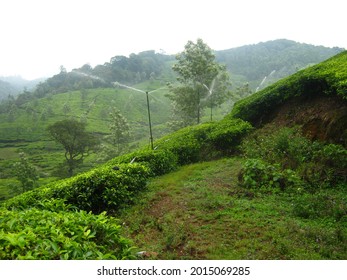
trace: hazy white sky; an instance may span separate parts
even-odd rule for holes
[[[0,76],[17,75],[30,79],[57,74],[61,64],[69,71],[88,63],[93,66],[107,62],[115,55],[127,55],[147,50],[163,50],[170,54],[182,51],[187,41],[202,38],[213,50],[220,50],[277,39],[284,38],[300,42],[331,47],[337,46],[347,48],[345,0],[190,0],[0,0]]]

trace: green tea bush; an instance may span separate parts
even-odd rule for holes
[[[282,170],[278,164],[270,164],[266,162],[259,159],[248,159],[244,164],[243,168],[239,175],[239,182],[243,187],[251,189],[255,189],[261,190],[267,192],[276,192],[285,190],[290,189],[299,189],[303,187],[303,183],[298,175],[292,170],[288,169]]]
[[[143,165],[136,163],[131,164],[120,164],[114,167],[106,166],[83,173],[72,178],[55,182],[23,194],[7,201],[4,206],[10,209],[26,209],[40,204],[40,201],[48,199],[63,199],[66,203],[75,207],[81,210],[91,211],[94,213],[100,213],[104,211],[116,211],[121,207],[130,203],[135,199],[135,195],[146,187],[146,181],[150,174],[148,168]]]
[[[216,153],[216,151],[224,153],[229,153],[235,151],[240,143],[242,138],[252,129],[252,126],[247,122],[237,119],[226,119],[219,122],[202,124],[195,126],[186,127],[167,136],[162,138],[156,142],[157,148],[167,150],[178,156],[178,164],[182,165],[191,163],[206,159],[212,156],[212,153]]]
[[[107,165],[116,165],[122,163],[127,163],[134,162],[144,164],[148,167],[152,176],[157,176],[165,174],[170,172],[176,169],[177,167],[178,156],[170,151],[164,150],[140,150],[135,152],[124,155],[113,159],[108,162]]]
[[[191,126],[181,129],[162,138],[155,142],[155,146],[157,146],[159,150],[164,150],[169,151],[174,154],[178,157],[178,164],[183,165],[196,162],[202,159],[202,149],[207,143],[206,141],[208,133],[211,129],[213,125],[211,124],[202,124],[195,126]]]
[[[240,144],[242,138],[249,133],[252,129],[251,124],[240,119],[224,119],[216,124],[211,131],[208,136],[207,140],[210,141],[213,146],[218,149],[224,151],[235,151],[237,146]]]
[[[84,260],[89,259],[129,259],[133,258],[131,250],[131,242],[120,235],[120,227],[117,220],[111,217],[107,217],[105,213],[94,215],[84,211],[74,212],[67,212],[63,211],[53,212],[46,210],[32,208],[22,211],[16,211],[0,210],[0,259],[4,260],[27,259],[43,260],[78,259]]]

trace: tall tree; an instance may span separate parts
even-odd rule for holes
[[[219,105],[224,102],[229,93],[228,89],[229,79],[225,66],[219,64],[215,61],[215,57],[211,49],[204,43],[202,39],[198,39],[196,43],[189,41],[185,46],[185,50],[176,56],[177,62],[173,67],[173,69],[178,75],[177,79],[180,85],[171,87],[171,92],[168,96],[173,102],[177,111],[180,112],[184,124],[191,124],[194,119],[200,124],[202,109],[208,106]],[[218,78],[219,87],[212,91],[211,86]]]
[[[96,144],[96,138],[92,134],[85,131],[86,123],[80,122],[70,119],[64,119],[66,120],[59,121],[51,125],[47,128],[49,133],[56,142],[60,143],[64,147],[65,151],[65,157],[69,176],[73,176],[73,171],[77,166],[83,162],[84,157],[88,155],[91,150]]]

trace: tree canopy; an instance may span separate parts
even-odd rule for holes
[[[177,63],[173,65],[173,69],[178,75],[177,79],[179,85],[171,87],[171,93],[169,97],[173,102],[176,113],[180,115],[182,119],[181,121],[184,125],[191,124],[194,120],[200,124],[202,109],[208,106],[219,105],[224,102],[228,94],[229,77],[226,71],[226,67],[216,62],[212,49],[204,43],[202,39],[198,39],[196,43],[189,41],[185,46],[185,50],[176,56]]]
[[[53,124],[48,127],[48,131],[54,140],[64,146],[65,151],[65,155],[66,163],[68,167],[68,173],[71,177],[74,171],[78,164],[82,163],[84,158],[96,144],[96,139],[92,134],[85,131],[86,125],[85,123],[70,119],[64,119],[66,120],[59,121]]]

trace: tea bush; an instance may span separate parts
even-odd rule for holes
[[[165,174],[171,172],[177,168],[178,156],[171,152],[166,150],[141,150],[114,158],[107,163],[108,166],[116,165],[122,163],[127,163],[134,162],[146,165],[149,169],[152,176],[157,176]]]
[[[250,132],[253,128],[250,123],[243,121],[239,119],[224,119],[218,123],[214,126],[212,130],[209,134],[207,140],[211,142],[211,143],[216,149],[224,151],[229,151],[231,152],[236,150],[242,139],[246,135]]]
[[[94,215],[84,211],[74,212],[59,211],[53,212],[46,210],[33,208],[22,211],[16,211],[0,210],[0,259],[5,260],[26,259],[48,260],[63,259],[129,259],[133,258],[131,247],[131,242],[120,235],[120,227],[117,220],[111,217],[107,217],[105,213]]]
[[[155,142],[155,146],[157,146],[158,150],[163,150],[168,151],[176,155],[179,165],[183,165],[199,161],[201,158],[201,151],[203,147],[206,143],[206,139],[209,131],[211,130],[212,124],[203,124],[195,126],[191,126],[181,129],[162,138]]]
[[[58,181],[44,186],[18,196],[5,202],[5,208],[10,209],[25,209],[39,205],[41,200],[54,199],[62,199],[68,204],[78,209],[98,213],[105,211],[116,211],[120,208],[132,202],[135,198],[137,193],[144,189],[148,178],[164,174],[176,169],[180,165],[196,162],[207,158],[218,149],[220,153],[234,151],[244,135],[250,131],[252,125],[241,120],[224,120],[220,122],[203,124],[182,129],[155,142],[156,150],[152,151],[146,150],[141,150],[115,158],[102,166],[68,179]]]
[[[181,165],[197,162],[197,161],[207,159],[216,155],[216,153],[222,154],[234,152],[237,150],[237,146],[240,144],[242,137],[246,135],[252,128],[252,127],[249,123],[239,119],[225,119],[219,122],[202,124],[195,126],[190,126],[175,132],[157,141],[156,144],[158,148],[169,151],[178,156],[178,164]]]
[[[71,205],[81,210],[91,211],[94,213],[100,213],[103,211],[116,211],[121,207],[130,203],[135,199],[135,195],[146,187],[146,181],[150,174],[148,168],[140,164],[135,163],[131,164],[120,164],[115,167],[107,166],[101,167],[65,180],[58,181],[36,189],[13,198],[5,202],[6,209],[26,209],[38,205],[41,201],[49,199],[61,199],[65,200],[67,204]]]

